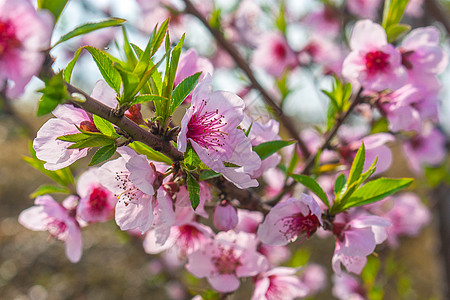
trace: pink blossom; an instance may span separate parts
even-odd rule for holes
[[[200,200],[199,204],[195,210],[194,213],[205,218],[209,217],[208,213],[205,211],[204,207],[205,203],[211,201],[212,197],[208,184],[204,182],[199,182],[200,188],[199,196]],[[189,195],[186,186],[179,186],[179,190],[176,194],[176,201],[175,205],[178,207],[184,207],[188,209],[193,211],[192,205],[189,199]]]
[[[435,76],[443,72],[448,64],[448,57],[444,50],[439,46],[440,32],[434,27],[430,26],[412,30],[403,40],[399,50],[402,54],[402,63],[408,71],[409,82],[427,91],[432,90],[437,90],[439,86],[439,82]]]
[[[333,279],[332,277],[333,285],[332,294],[336,297],[341,300],[363,300],[367,299],[365,289],[361,284],[356,277],[346,273],[342,273],[341,275],[333,274]]]
[[[53,27],[53,17],[48,11],[42,10],[37,12],[30,0],[5,0],[0,2],[0,88],[4,89],[6,80],[10,80],[6,86],[8,97],[15,98],[22,94],[26,85],[34,75],[38,73],[45,59],[45,55],[43,51],[48,49],[50,45],[50,40]]]
[[[350,40],[350,44],[352,52],[347,56],[343,63],[343,68],[342,72],[345,77],[351,80],[355,80],[359,82],[363,88],[376,91],[381,91],[387,89],[395,90],[405,84],[407,77],[406,71],[402,64],[401,54],[392,45],[387,43],[387,37],[383,28],[379,25],[369,20],[363,20],[357,22],[354,27]]]
[[[444,159],[446,155],[445,136],[437,128],[433,128],[430,126],[426,126],[421,133],[411,138],[410,140],[403,144],[403,150],[408,158],[408,163],[416,173],[421,173],[424,166],[435,166],[440,164]]]
[[[185,152],[189,141],[201,160],[214,171],[222,173],[224,177],[240,188],[258,187],[258,182],[249,176],[260,167],[261,161],[258,155],[252,149],[251,142],[238,127],[243,118],[244,103],[242,99],[231,93],[223,91],[210,92],[210,87],[211,77],[208,75],[205,79],[200,82],[194,91],[190,108],[188,109],[181,122],[181,130],[178,136],[178,140],[177,144],[180,151]],[[238,166],[227,167],[224,163],[231,163]]]
[[[322,225],[321,210],[318,204],[310,195],[302,194],[300,199],[290,198],[287,201],[279,203],[272,208],[266,217],[263,223],[259,226],[257,234],[259,239],[264,243],[272,245],[285,245],[290,242],[295,241],[299,236],[301,240],[308,238],[313,234],[314,234],[318,227]]]
[[[211,62],[207,58],[201,57],[198,55],[195,49],[191,48],[180,56],[180,60],[178,66],[177,71],[174,82],[174,85],[177,85],[186,78],[198,72],[202,72],[202,75],[200,76],[200,80],[206,77],[207,74],[213,74],[214,68]],[[185,102],[189,103],[192,95],[189,95]]]
[[[298,270],[294,268],[282,267],[278,267],[261,274],[257,278],[255,284],[255,289],[251,300],[277,300],[279,299],[292,300],[299,297],[305,297],[308,293],[308,289],[295,274]]]
[[[67,149],[74,143],[59,140],[58,137],[65,135],[75,134],[80,132],[77,126],[86,131],[99,132],[93,123],[92,116],[83,110],[70,105],[58,105],[52,114],[56,117],[49,120],[43,125],[37,133],[37,135],[33,142],[33,147],[36,152],[36,156],[41,160],[45,161],[44,167],[49,170],[57,170],[68,166],[77,160],[86,156],[89,148],[79,149]],[[117,102],[116,97],[116,93],[103,81],[98,81],[95,86],[91,96],[109,106],[114,107]]]
[[[210,241],[207,245],[189,255],[186,269],[196,277],[199,278],[207,277],[208,281],[215,290],[226,293],[236,290],[240,286],[239,277],[245,277],[254,276],[264,271],[267,267],[267,262],[263,255],[257,253],[256,249],[257,245],[257,241],[255,235],[242,232],[236,233],[232,231],[220,232],[216,235],[215,239]]]
[[[313,62],[320,65],[324,67],[323,73],[327,74],[332,73],[337,74],[341,74],[342,70],[342,63],[344,59],[346,54],[342,48],[331,40],[325,37],[319,35],[315,36],[314,34],[308,41],[306,45],[302,50],[299,55],[299,59],[302,64],[307,65]]]
[[[88,223],[103,222],[107,221],[114,216],[114,210],[117,200],[113,193],[112,193],[99,182],[99,169],[93,167],[81,175],[77,182],[77,192],[80,197],[79,203],[77,207],[77,214],[82,219]]]
[[[291,253],[290,249],[286,246],[282,246],[272,245],[260,243],[258,247],[258,252],[265,256],[268,261],[270,266],[278,266],[286,261],[291,258]]]
[[[75,218],[75,213],[73,210],[69,209],[58,203],[49,195],[46,195],[35,198],[35,206],[29,208],[23,211],[19,216],[19,223],[31,230],[38,231],[49,231],[51,236],[64,242],[66,255],[70,261],[74,263],[80,260],[82,253],[82,243],[80,226],[79,225]],[[65,203],[73,202],[75,199],[66,199]],[[69,196],[69,198],[73,198],[75,196]]]
[[[383,216],[391,221],[392,225],[387,228],[388,240],[389,244],[395,247],[398,246],[398,236],[404,235],[411,236],[416,236],[424,226],[430,222],[431,218],[431,214],[427,207],[423,204],[418,196],[412,193],[403,193],[393,198],[393,203],[394,205],[390,211],[383,215]]]
[[[252,146],[256,146],[262,143],[282,139],[279,135],[279,123],[275,120],[272,119],[264,123],[255,120],[251,120],[247,115],[245,115],[240,127],[247,133],[248,131],[248,138],[250,139]],[[277,153],[275,153],[265,159],[261,163],[261,167],[257,170],[253,172],[252,177],[254,178],[258,178],[268,169],[276,167],[281,161],[281,156]]]
[[[186,257],[195,251],[202,249],[210,240],[215,235],[208,226],[195,222],[189,222],[177,225],[171,227],[168,239],[162,244],[157,243],[157,239],[155,230],[150,229],[147,233],[143,243],[145,251],[150,254],[155,254],[172,249],[176,252],[179,258],[184,258]]]
[[[282,34],[277,32],[269,32],[260,38],[259,44],[257,48],[254,52],[251,60],[253,65],[263,69],[269,74],[278,77],[282,75],[283,71],[296,65],[297,63],[295,55]]]
[[[378,9],[380,4],[380,0],[347,0],[346,3],[348,10],[353,14],[361,18],[364,18],[375,19],[377,14]]]
[[[366,256],[370,255],[375,249],[376,245],[382,243],[387,237],[385,228],[391,224],[388,220],[377,216],[362,216],[354,217],[349,221],[347,216],[344,221],[337,218],[333,225],[333,232],[336,237],[336,245],[332,261],[332,266],[335,273],[341,274],[341,263],[345,266],[348,271],[353,273],[360,274],[367,261]]]
[[[153,225],[153,213],[156,199],[154,198],[155,190],[153,184],[156,178],[156,172],[150,165],[146,157],[142,155],[136,155],[122,157],[105,163],[99,170],[99,176],[100,182],[112,192],[118,199],[115,209],[115,219],[121,230],[129,230],[139,228],[143,234]]]
[[[407,5],[405,11],[405,15],[408,15],[414,17],[419,17],[423,15],[423,9],[422,7],[424,0],[410,0]]]
[[[325,268],[323,266],[316,264],[312,263],[307,265],[301,269],[300,279],[304,285],[308,288],[308,297],[324,289],[327,283],[327,276]]]
[[[214,217],[213,222],[215,227],[220,230],[225,231],[231,230],[232,229],[236,226],[238,222],[238,218],[236,209],[233,205],[228,202],[227,202],[223,204],[222,203],[216,206],[214,212]]]
[[[256,233],[259,225],[263,220],[264,217],[262,213],[258,211],[251,211],[243,209],[237,209],[238,222],[234,230],[237,232],[243,231],[249,233]]]
[[[324,5],[320,10],[314,11],[309,13],[306,17],[304,21],[306,25],[312,28],[314,32],[314,35],[323,36],[329,36],[334,37],[338,35],[341,27],[339,17],[339,12],[333,7],[328,5]]]

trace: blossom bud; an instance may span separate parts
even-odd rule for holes
[[[215,227],[220,230],[227,231],[232,229],[237,225],[238,221],[237,212],[235,208],[229,203],[225,201],[219,204],[221,205],[216,206],[214,213],[214,220],[213,222]]]

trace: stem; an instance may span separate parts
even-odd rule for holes
[[[66,82],[67,89],[69,93],[77,93],[82,95],[87,100],[82,102],[71,100],[71,103],[90,113],[95,114],[109,121],[128,133],[131,138],[135,141],[140,141],[151,147],[157,151],[161,152],[171,158],[175,162],[184,160],[184,155],[173,146],[169,141],[142,128],[124,115],[118,116],[113,109],[94,99],[81,90]]]
[[[259,91],[259,92],[268,106],[272,109],[274,115],[286,129],[289,133],[297,142],[302,152],[306,157],[310,157],[310,153],[303,140],[301,139],[298,131],[292,120],[284,114],[281,108],[272,98],[268,93],[259,83],[253,74],[253,72],[244,58],[240,54],[236,48],[228,41],[225,38],[221,32],[211,26],[204,16],[201,14],[189,0],[184,0],[185,4],[186,4],[185,13],[193,15],[203,23],[203,24],[210,32],[223,49],[231,56],[236,64],[246,75],[251,83],[251,87]]]

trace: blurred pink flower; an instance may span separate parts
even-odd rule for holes
[[[286,267],[277,267],[259,275],[256,279],[254,292],[251,300],[277,300],[281,299],[286,300],[292,300],[301,297],[305,297],[308,293],[308,288],[295,274],[298,270],[298,269]]]
[[[228,202],[227,202],[223,204],[221,203],[216,206],[214,212],[214,217],[213,222],[215,227],[219,230],[223,231],[227,231],[232,229],[236,226],[238,222],[238,218],[236,209],[233,205]]]
[[[354,27],[350,40],[350,45],[352,52],[344,59],[342,73],[347,78],[351,80],[356,80],[360,83],[362,87],[369,90],[380,91],[387,89],[395,90],[405,84],[407,79],[407,74],[405,69],[401,63],[402,61],[400,52],[391,45],[387,43],[387,37],[385,31],[380,25],[368,20],[357,21]]]
[[[254,235],[243,232],[236,233],[232,231],[227,232],[220,232],[216,235],[215,239],[210,241],[207,245],[189,255],[186,269],[196,277],[201,278],[206,277],[208,281],[215,290],[225,293],[235,291],[240,286],[239,277],[245,277],[254,276],[266,270],[267,266],[267,262],[263,255],[256,252],[257,240]]]
[[[22,94],[27,83],[31,80],[32,76],[37,75],[45,59],[45,55],[43,51],[49,49],[53,25],[53,17],[49,11],[41,10],[37,12],[30,0],[5,0],[0,2],[0,89],[6,88],[8,97],[15,98]],[[6,80],[11,80],[5,85]]]
[[[51,236],[64,242],[66,247],[66,255],[71,262],[75,263],[80,260],[82,253],[82,243],[80,226],[79,225],[75,218],[75,212],[69,208],[69,209],[57,202],[49,195],[46,195],[35,198],[35,206],[29,208],[23,211],[19,216],[19,223],[31,230],[38,231],[49,231]],[[70,196],[64,202],[71,203],[76,199],[68,199],[76,196]]]
[[[361,18],[364,18],[375,19],[377,14],[378,9],[380,5],[381,0],[346,0],[346,5],[349,11],[353,14]]]

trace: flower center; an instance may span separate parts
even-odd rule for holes
[[[286,238],[291,241],[295,240],[298,237],[300,237],[301,241],[305,239],[310,237],[316,231],[320,224],[320,223],[316,215],[311,214],[311,212],[306,216],[300,213],[280,219],[283,223],[283,227],[286,230],[279,232],[283,233]]]
[[[287,55],[287,51],[285,46],[281,43],[277,43],[274,45],[273,52],[275,57],[279,60],[283,60],[285,59]]]
[[[194,105],[193,107],[195,111],[192,116],[187,125],[188,129],[187,134],[187,138],[191,138],[193,140],[198,144],[206,149],[210,147],[222,147],[225,145],[224,140],[228,133],[223,132],[222,130],[227,124],[224,119],[224,115],[219,114],[218,110],[208,112],[205,108],[207,102],[203,99],[200,106],[196,111]]]
[[[236,268],[242,265],[239,258],[234,252],[233,248],[224,249],[224,248],[219,247],[219,252],[216,256],[212,258],[212,261],[216,268],[220,274],[232,274],[235,272]]]
[[[115,179],[117,183],[117,188],[123,192],[114,194],[120,202],[122,200],[127,207],[131,203],[137,204],[139,201],[139,199],[143,197],[144,193],[135,186],[129,179],[129,173],[123,171],[115,172]]]
[[[53,218],[49,218],[47,222],[47,228],[50,234],[54,237],[61,240],[64,240],[65,236],[66,228],[67,230],[67,225],[63,222],[57,219]]]
[[[17,39],[14,26],[8,21],[4,21],[0,20],[0,57],[9,50],[11,49],[18,48],[21,46],[21,42]]]
[[[103,210],[107,205],[107,201],[108,193],[104,188],[100,187],[95,187],[92,191],[89,197],[89,204],[92,209],[98,212],[103,211]]]
[[[195,249],[202,236],[202,235],[199,230],[195,227],[191,225],[182,225],[178,227],[179,235],[177,241],[177,243],[183,254],[185,254],[191,250]]]
[[[390,55],[379,50],[376,51],[368,52],[365,57],[365,64],[369,74],[373,75],[374,74],[378,72],[382,72],[386,71],[389,65],[389,61],[388,60],[390,56]]]

